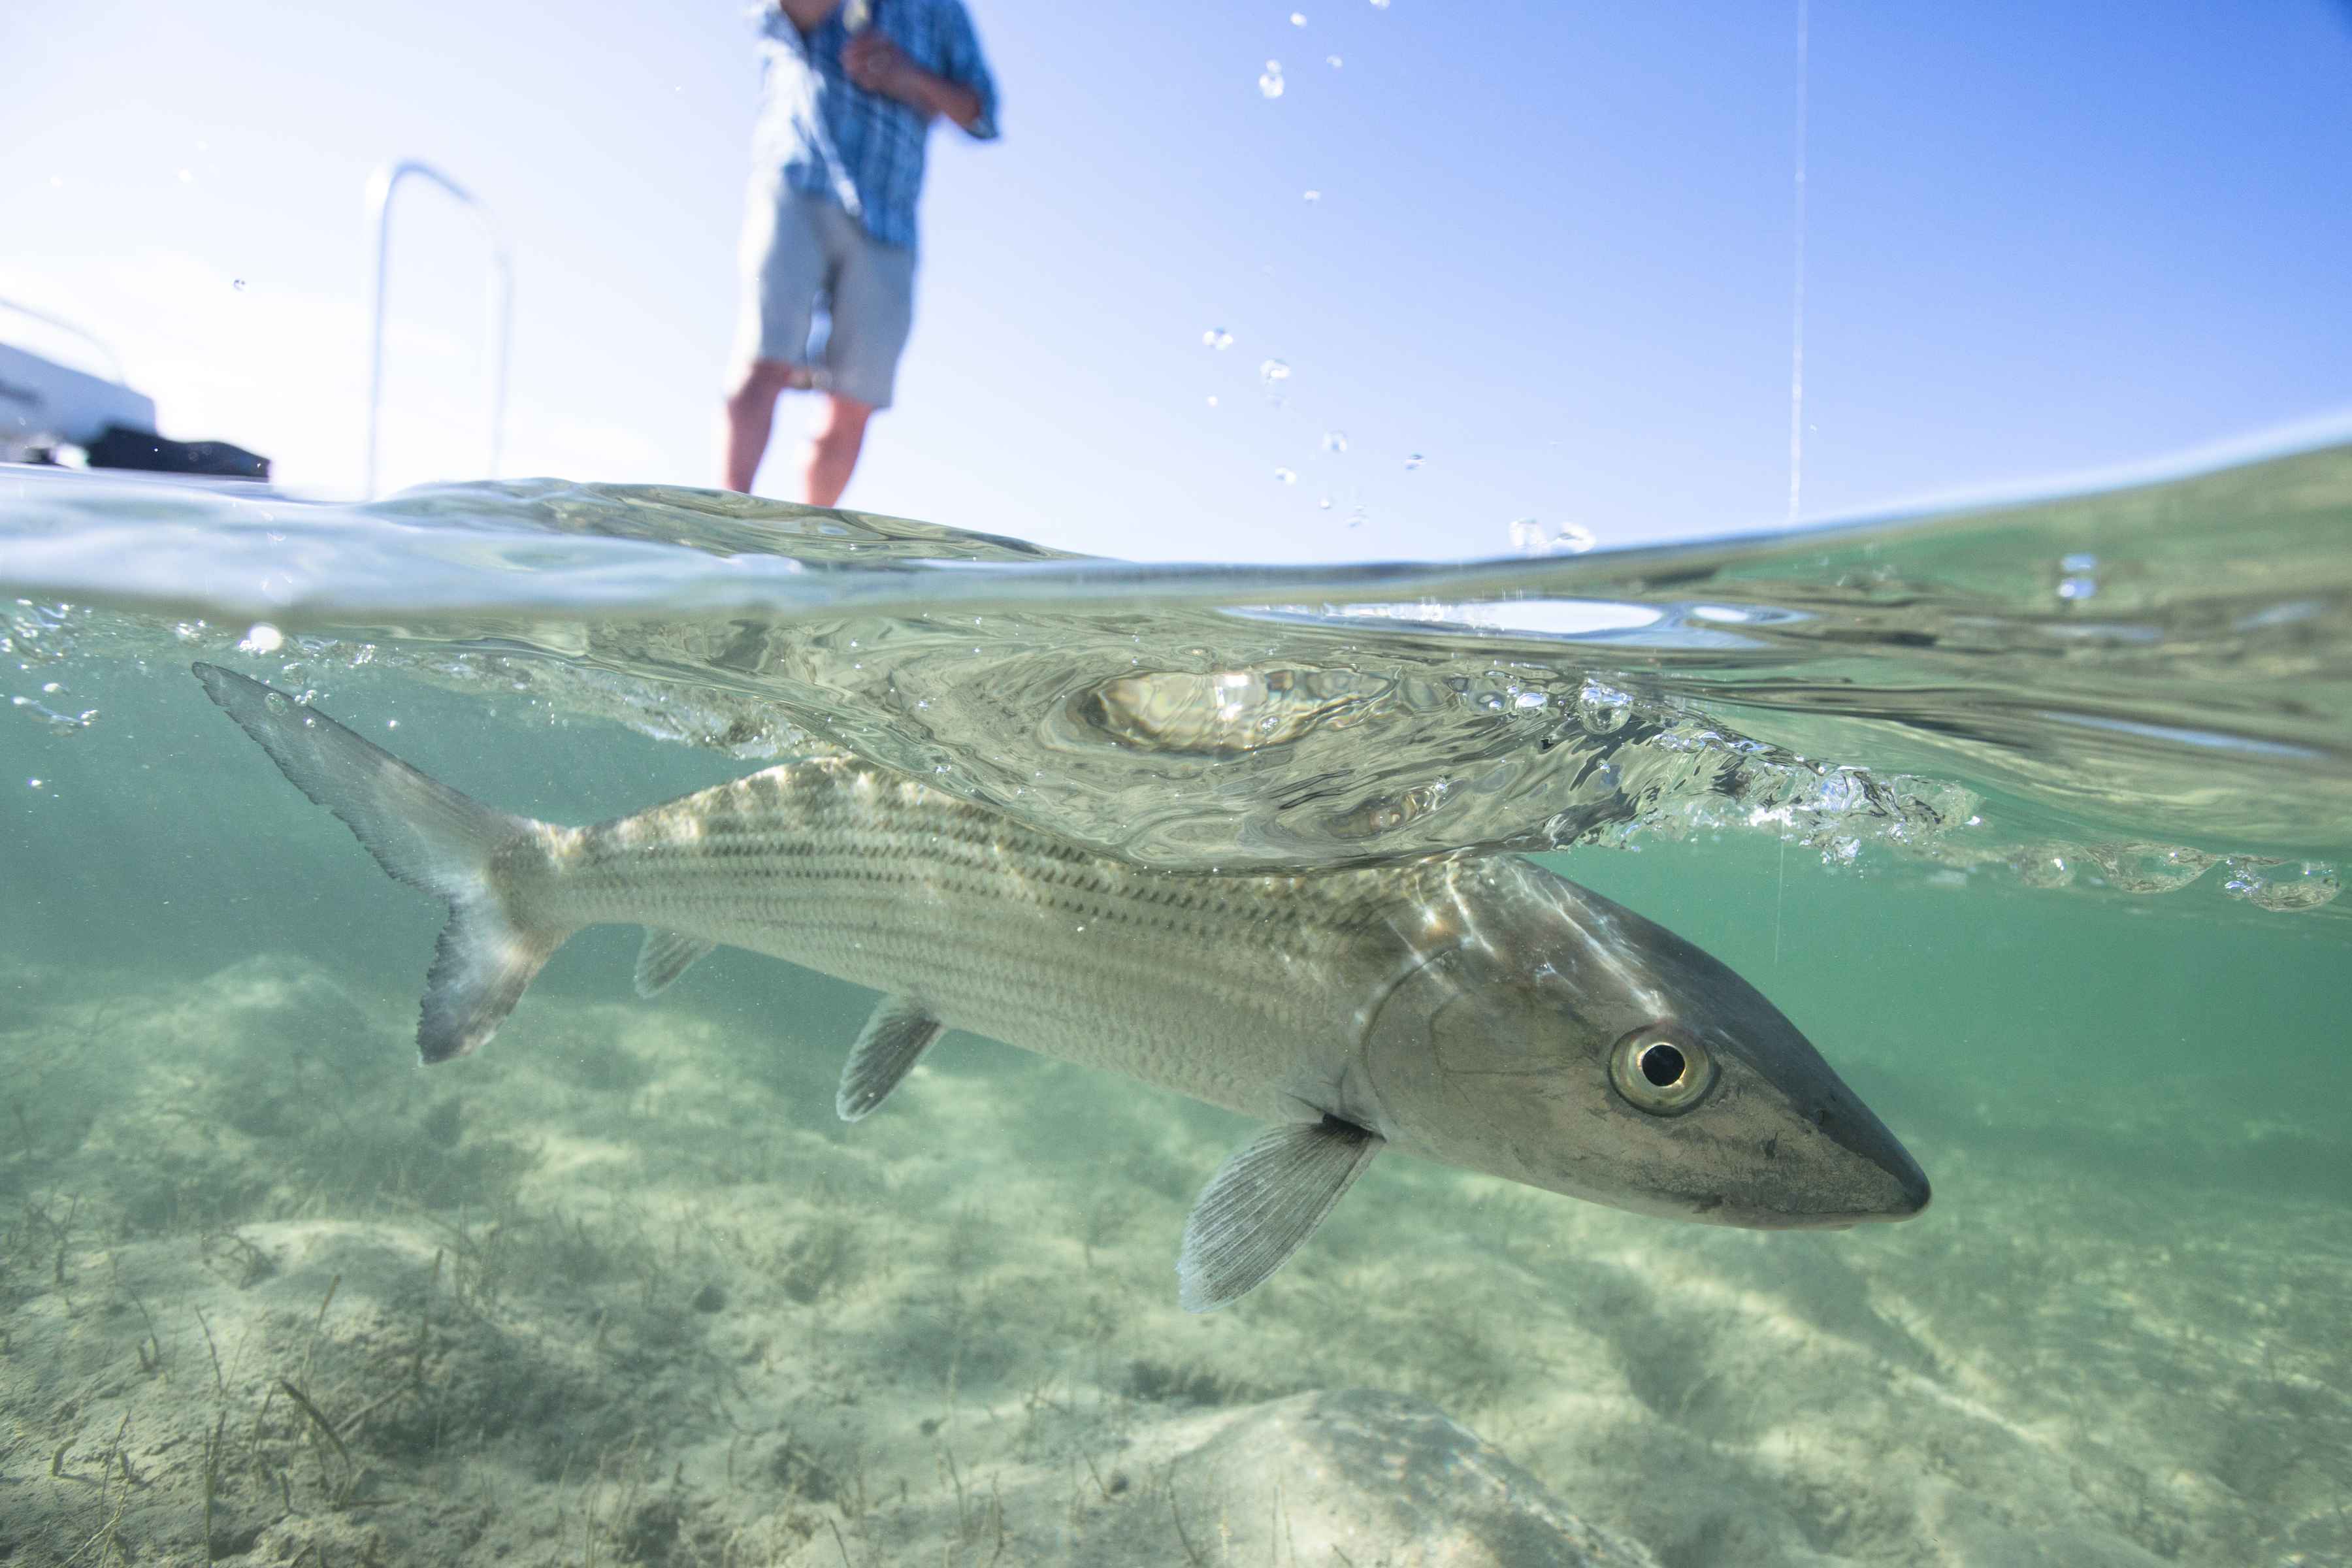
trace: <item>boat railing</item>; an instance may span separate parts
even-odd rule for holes
[[[121,358],[109,343],[84,327],[67,320],[11,300],[0,298],[0,311],[6,311],[67,334],[94,349],[107,363],[110,372],[110,379],[118,385],[128,384]]]
[[[486,347],[488,449],[486,477],[496,477],[501,460],[507,391],[513,287],[510,256],[486,204],[461,184],[428,163],[402,158],[380,166],[368,181],[367,198],[373,242],[373,281],[369,331],[369,373],[366,416],[364,497],[373,500],[377,492],[388,268],[393,197],[402,184],[414,177],[438,186],[471,216],[489,246],[490,263],[487,300]]]

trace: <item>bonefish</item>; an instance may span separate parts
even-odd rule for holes
[[[564,940],[592,924],[643,924],[635,987],[650,997],[718,944],[760,952],[883,993],[844,1067],[835,1110],[852,1121],[879,1107],[943,1031],[955,1027],[1192,1096],[1273,1124],[1219,1167],[1190,1215],[1178,1259],[1179,1299],[1189,1310],[1220,1308],[1265,1280],[1303,1244],[1377,1154],[1389,1148],[1623,1209],[1751,1228],[1839,1226],[1916,1215],[1930,1194],[1919,1166],[1781,1013],[1727,967],[1647,919],[1512,855],[1287,876],[1200,874],[1141,868],[1097,855],[883,768],[835,759],[785,764],[599,826],[569,827],[497,812],[429,778],[315,710],[247,677],[199,662],[204,687],[305,794],[343,820],[390,874],[449,905],[423,999],[417,1043],[428,1065],[479,1049]]]

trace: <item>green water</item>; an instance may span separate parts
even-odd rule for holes
[[[1908,1224],[1822,1235],[1734,1233],[1640,1218],[1398,1159],[1380,1162],[1287,1271],[1228,1312],[1191,1319],[1174,1310],[1173,1254],[1191,1198],[1248,1128],[1225,1113],[958,1036],[875,1118],[845,1128],[832,1114],[834,1078],[872,997],[775,963],[722,951],[655,1004],[629,993],[635,931],[593,931],[564,948],[483,1057],[422,1070],[407,1041],[440,910],[385,879],[339,824],[305,804],[162,653],[63,669],[96,725],[5,731],[0,931],[0,1561],[17,1563],[1662,1563],[1668,1564],[2315,1564],[2352,1563],[2352,1079],[2342,1061],[2351,990],[2340,920],[2272,915],[2224,900],[2129,899],[1960,872],[1927,879],[1875,852],[1843,866],[1766,831],[1650,837],[1549,857],[1557,868],[1683,932],[1755,983],[1805,1030],[1930,1172],[1936,1202]],[[320,700],[426,771],[501,807],[570,822],[618,815],[750,766],[536,705],[383,681]],[[1610,1533],[1589,1555],[1524,1521],[1436,1531],[1396,1498],[1455,1495],[1411,1462],[1350,1504],[1306,1457],[1237,1472],[1215,1445],[1273,1400],[1363,1387],[1426,1401],[1508,1457],[1511,1487]]]

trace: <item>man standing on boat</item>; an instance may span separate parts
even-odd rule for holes
[[[854,471],[870,416],[891,404],[896,367],[911,328],[917,214],[929,122],[943,115],[979,141],[996,137],[996,90],[961,0],[771,0],[761,23],[764,93],[742,248],[743,293],[733,386],[726,401],[724,484],[748,492],[768,446],[777,399],[788,388],[817,388],[827,405],[806,457],[801,498],[813,505],[835,505]],[[820,359],[809,352],[813,314],[822,300],[831,321]]]

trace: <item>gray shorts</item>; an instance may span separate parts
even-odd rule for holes
[[[897,366],[911,328],[916,252],[877,242],[831,197],[792,190],[779,174],[762,172],[752,179],[741,243],[742,301],[739,322],[738,364],[762,358],[806,369],[811,384],[878,408],[891,405]],[[813,319],[820,302],[829,310],[830,331],[818,363],[809,352]]]

